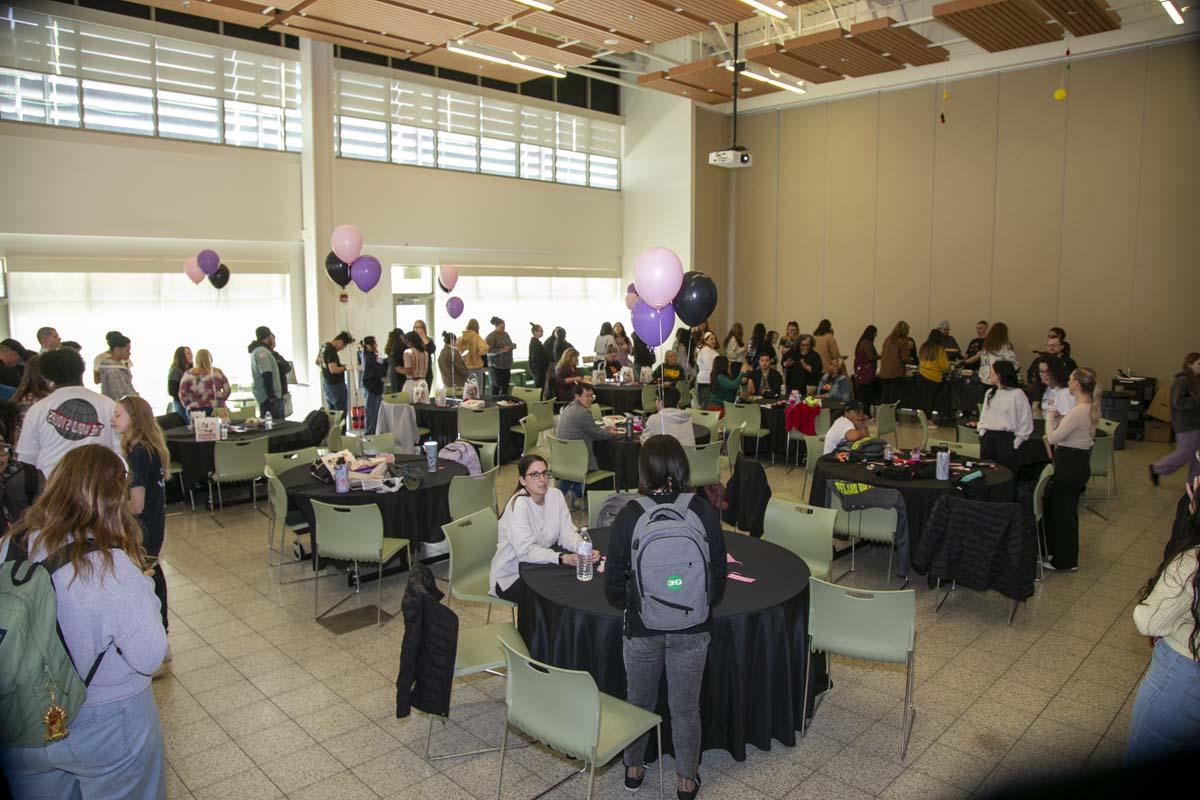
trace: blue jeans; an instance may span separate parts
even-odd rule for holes
[[[349,411],[348,406],[348,388],[345,383],[337,384],[331,384],[327,383],[323,386],[326,405],[330,411],[343,411],[343,422],[342,429],[345,430],[348,422]]]
[[[183,418],[185,422],[189,419],[189,415],[187,409],[178,398],[173,399],[173,410]]]
[[[161,800],[166,797],[163,734],[152,690],[148,688],[139,694],[123,700],[81,708],[69,727],[70,736],[45,747],[9,748],[0,751],[0,761],[14,797],[26,800],[81,800],[85,798],[125,798],[129,800]]]
[[[1151,664],[1138,689],[1132,716],[1125,755],[1126,765],[1132,765],[1196,748],[1200,742],[1200,663],[1179,653],[1161,639],[1155,645]]]
[[[382,401],[382,396],[373,394],[369,392],[365,392],[366,396],[365,417],[365,434],[370,435],[375,434],[379,412]]]

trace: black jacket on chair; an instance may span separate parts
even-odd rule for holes
[[[772,494],[763,466],[747,457],[737,458],[737,463],[732,476],[726,487],[725,498],[727,505],[722,515],[723,521],[732,525],[757,537],[762,537],[766,508]],[[731,454],[731,458],[737,454]]]
[[[993,590],[1013,600],[1024,600],[1034,593],[1036,534],[1032,521],[1020,503],[1005,503],[970,500],[945,494],[934,506],[917,548],[912,555],[912,565],[915,571],[943,581],[955,581],[965,587],[982,591]]]
[[[412,569],[402,603],[405,626],[397,685],[397,718],[407,717],[413,708],[432,715],[448,717],[456,653],[459,621],[455,613],[440,603],[444,595],[436,586],[433,575],[418,562]]]

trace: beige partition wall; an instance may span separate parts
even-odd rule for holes
[[[810,332],[822,316],[831,318],[843,350],[851,350],[864,325],[874,322],[884,336],[899,318],[907,320],[919,342],[939,319],[949,319],[961,345],[967,344],[977,319],[1006,321],[1023,365],[1052,324],[1066,328],[1077,360],[1098,370],[1106,383],[1119,367],[1168,379],[1187,352],[1200,349],[1194,286],[1200,271],[1194,228],[1200,185],[1200,43],[1188,42],[1075,61],[1067,73],[1062,63],[752,115],[739,121],[740,139],[754,154],[754,167],[733,172],[734,232],[730,318],[781,330],[790,318]],[[1065,102],[1053,100],[1061,81],[1069,93]]]
[[[728,290],[727,275],[728,271],[731,216],[732,171],[707,166],[708,153],[728,146],[730,142],[730,117],[696,107],[695,112],[694,180],[695,190],[693,198],[693,263],[689,268],[705,272],[712,277],[718,288],[719,298],[724,299]],[[710,322],[712,327],[724,332],[729,324],[727,302],[719,302],[717,310]]]

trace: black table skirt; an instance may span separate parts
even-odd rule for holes
[[[640,453],[640,441],[636,439],[628,440],[624,438],[594,442],[593,447],[599,468],[616,472],[617,489],[637,489],[639,482],[639,474],[638,461]],[[709,429],[699,425],[693,425],[696,444],[707,444],[710,439]],[[597,489],[608,488],[608,484],[602,483],[596,485]]]
[[[605,406],[612,406],[612,414],[639,413],[642,407],[642,392],[643,388],[642,384],[629,385],[593,384],[594,393],[596,401]]]
[[[989,387],[976,379],[947,380],[942,383],[935,406],[940,415],[953,417],[958,415],[977,416],[978,406],[982,403],[984,395]],[[892,383],[893,398],[884,402],[899,400],[901,408],[914,410],[924,408],[925,400],[923,382],[916,376],[909,376]]]
[[[175,427],[164,432],[171,459],[181,464],[184,484],[190,486],[205,482],[215,466],[214,462],[215,442],[197,442],[194,438],[195,432],[184,427]],[[315,446],[310,429],[301,422],[280,421],[275,423],[272,430],[259,430],[243,433],[229,433],[229,441],[268,437],[268,452],[283,452]]]
[[[430,428],[430,434],[442,448],[458,439],[457,418],[457,406],[438,407],[432,404],[414,404],[418,426]],[[510,429],[529,413],[526,403],[518,401],[517,405],[504,407],[500,407],[500,444],[497,462],[501,464],[519,459],[523,449],[522,437]],[[489,398],[484,400],[487,407],[496,405],[495,399]]]
[[[315,532],[315,517],[312,505],[313,500],[334,504],[357,505],[374,504],[379,507],[383,519],[385,536],[410,539],[413,543],[441,541],[444,537],[441,526],[451,521],[448,499],[449,487],[452,477],[469,474],[467,468],[452,461],[439,460],[437,473],[423,473],[422,487],[415,492],[404,489],[394,493],[378,493],[353,490],[347,494],[337,494],[334,484],[324,484],[311,477],[308,465],[293,468],[279,476],[289,497],[289,505],[302,513],[311,530]],[[397,463],[424,463],[424,457],[396,456]]]
[[[767,541],[726,533],[728,553],[743,564],[730,567],[758,580],[752,585],[729,580],[723,602],[715,609],[711,643],[700,695],[702,750],[727,750],[737,761],[745,760],[747,744],[767,751],[774,740],[793,747],[801,725],[804,675],[807,661],[808,568],[799,557]],[[518,612],[518,626],[533,658],[563,668],[587,670],[602,691],[624,699],[626,686],[622,646],[622,612],[609,606],[604,595],[604,573],[589,583],[578,582],[571,567],[521,564],[521,576],[529,588]],[[808,711],[810,715],[814,696],[829,686],[824,657],[814,658]],[[665,680],[661,686],[657,711],[663,718],[663,743],[666,753],[673,753]],[[608,529],[591,531],[598,550],[607,551]],[[656,758],[654,736],[650,739],[648,758]]]
[[[761,426],[770,432],[758,445],[758,454],[764,457],[774,452],[777,457],[786,457],[788,450],[788,432],[786,426],[786,415],[787,405],[776,405],[781,401],[771,400],[760,403]],[[822,405],[831,411],[831,422],[842,416],[844,409],[844,402],[825,400]],[[743,437],[743,453],[752,456],[755,452],[755,439],[751,437]],[[803,442],[799,446],[803,456]]]
[[[812,479],[809,504],[829,508],[826,495],[828,483],[835,480],[843,480],[899,490],[904,497],[907,513],[911,554],[916,552],[927,520],[937,500],[952,489],[952,482],[933,479],[898,481],[883,478],[868,470],[864,463],[839,463],[833,453],[819,459]],[[983,479],[986,490],[985,496],[978,499],[1000,502],[1013,502],[1015,489],[1013,472],[998,465],[995,469],[985,470]]]

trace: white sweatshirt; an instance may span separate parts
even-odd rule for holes
[[[1022,390],[997,388],[986,395],[978,425],[978,430],[981,436],[987,431],[1008,431],[1015,433],[1014,448],[1018,448],[1029,438],[1033,431],[1032,411],[1028,399]]]
[[[1198,563],[1199,548],[1192,548],[1181,553],[1168,564],[1148,597],[1134,608],[1133,618],[1138,631],[1145,636],[1160,637],[1177,652],[1189,659],[1193,658],[1188,642],[1195,624],[1190,610],[1193,599],[1193,584]]]
[[[489,577],[489,593],[495,595],[497,583],[502,590],[506,590],[519,578],[519,563],[552,564],[558,562],[558,553],[551,547],[558,545],[570,552],[576,552],[581,539],[576,531],[563,495],[559,489],[550,487],[543,504],[539,505],[523,491],[509,500],[499,521],[497,551],[491,563]]]

